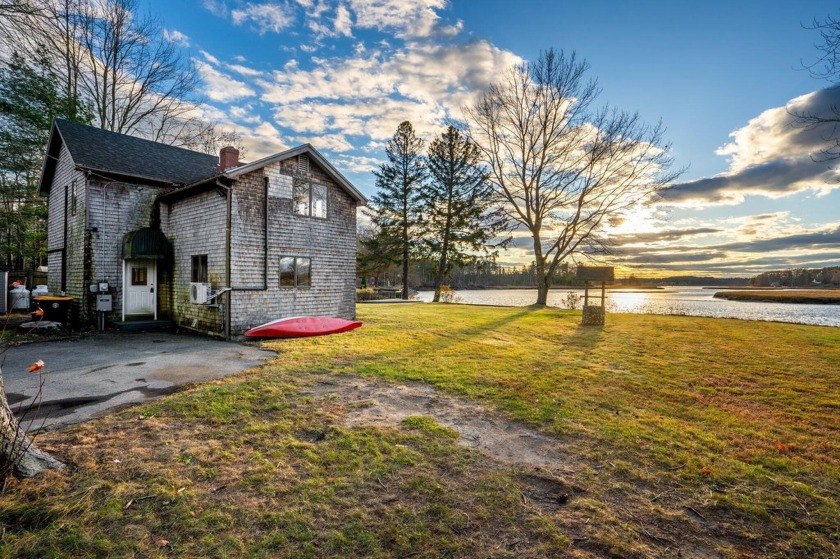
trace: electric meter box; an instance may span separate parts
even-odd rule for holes
[[[97,295],[97,305],[96,310],[100,312],[108,312],[112,311],[112,295],[109,294],[105,295],[99,294],[101,295]]]

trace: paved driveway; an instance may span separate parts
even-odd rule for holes
[[[7,396],[13,409],[25,409],[33,400],[38,391],[39,375],[26,372],[28,365],[39,359],[45,362],[43,403],[33,427],[38,427],[46,416],[46,425],[53,427],[80,422],[119,406],[146,401],[177,390],[182,385],[223,377],[260,364],[276,354],[252,346],[183,334],[159,333],[106,333],[82,339],[31,344],[10,348],[0,359]]]

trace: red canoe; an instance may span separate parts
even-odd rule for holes
[[[255,338],[272,338],[305,337],[340,333],[360,327],[363,323],[359,321],[351,321],[338,318],[326,317],[291,317],[272,321],[246,331],[243,336]]]

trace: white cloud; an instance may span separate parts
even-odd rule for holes
[[[786,107],[768,109],[729,136],[734,140],[717,150],[718,155],[729,156],[730,169],[718,175],[680,184],[662,194],[663,201],[669,205],[698,207],[714,205],[741,204],[748,195],[758,195],[775,199],[810,190],[822,196],[839,187],[840,172],[833,161],[820,161],[819,152],[828,146],[831,137],[838,138],[834,125],[811,127],[802,126],[795,114],[806,113],[828,116],[833,108],[840,105],[840,87],[831,87],[792,99]]]
[[[255,91],[243,82],[234,79],[227,75],[220,72],[205,62],[199,60],[195,60],[196,66],[205,86],[205,92],[208,98],[215,101],[222,102],[228,102],[255,95]]]
[[[381,141],[391,137],[399,122],[410,119],[421,134],[434,135],[448,116],[458,115],[461,107],[472,102],[479,91],[483,90],[502,70],[519,61],[513,54],[496,48],[486,42],[480,41],[461,45],[429,45],[411,44],[395,52],[378,49],[345,58],[313,59],[314,67],[302,68],[296,63],[290,63],[282,70],[275,72],[272,80],[262,79],[256,82],[262,91],[261,100],[276,105],[275,118],[281,125],[300,132],[313,133],[340,133],[352,136],[362,136],[374,141]]]
[[[263,75],[263,72],[252,68],[241,65],[236,64],[228,65],[228,68],[244,76],[252,77],[261,76]]]
[[[438,11],[446,7],[446,0],[349,0],[349,4],[356,17],[356,26],[360,28],[374,29],[394,32],[397,37],[405,38],[418,37],[428,37],[441,32],[451,36],[453,29],[449,27],[441,27]]]
[[[189,37],[185,34],[177,30],[173,30],[163,29],[163,35],[165,40],[183,47],[190,47],[190,42]]]
[[[336,16],[334,22],[334,29],[336,34],[345,37],[352,37],[352,23],[350,13],[346,6],[344,4],[340,4],[336,10]]]
[[[295,138],[295,143],[300,144],[309,143],[316,147],[319,151],[326,150],[337,152],[346,152],[354,149],[354,146],[348,142],[347,138],[342,134],[337,133],[335,134],[320,134],[316,136],[300,136]]]
[[[250,23],[255,27],[261,36],[268,32],[279,33],[293,24],[295,19],[294,14],[294,8],[288,4],[284,3],[264,3],[260,4],[248,3],[244,7],[232,10],[231,15],[234,24],[239,25]]]
[[[379,168],[382,162],[381,160],[376,158],[363,156],[340,155],[333,159],[339,169],[355,173],[369,173]]]
[[[204,50],[200,50],[200,54],[209,62],[214,65],[219,65],[221,64],[220,60],[211,54]]]
[[[204,8],[210,12],[218,17],[227,17],[229,11],[226,2],[222,0],[202,0],[201,3]]]

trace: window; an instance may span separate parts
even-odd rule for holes
[[[287,256],[281,256],[280,261],[279,286],[284,287],[307,287],[311,286],[311,259],[307,258]]]
[[[314,184],[299,180],[295,180],[293,187],[293,206],[295,214],[320,218],[327,218],[327,206],[328,190],[326,185]]]
[[[208,283],[208,264],[207,255],[193,255],[192,260],[191,281],[195,282]]]
[[[147,266],[139,267],[135,265],[131,267],[131,286],[144,286],[148,284],[147,277]]]
[[[77,212],[77,184],[74,179],[71,184],[70,201],[70,214],[75,216]]]

